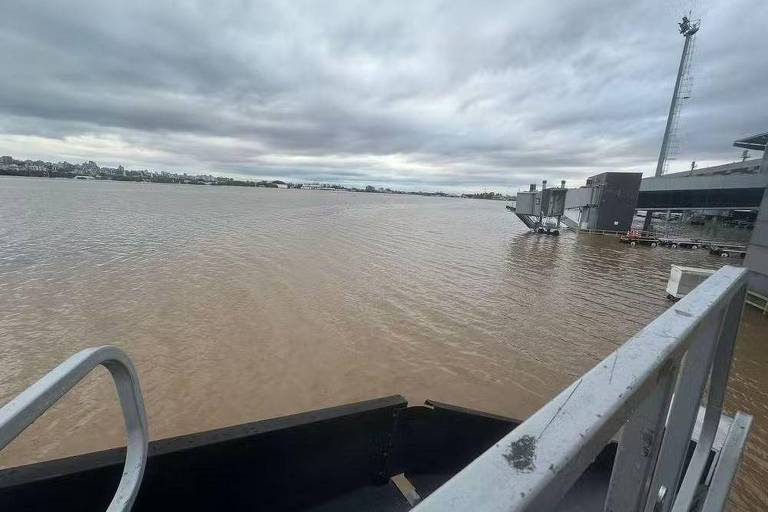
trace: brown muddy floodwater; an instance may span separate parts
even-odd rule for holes
[[[116,344],[136,361],[154,439],[397,393],[416,403],[428,398],[520,418],[527,416],[669,306],[663,291],[671,263],[717,268],[725,262],[702,251],[622,246],[614,239],[568,233],[556,238],[529,234],[502,202],[367,194],[0,177],[0,404],[5,402],[73,352],[92,345]],[[124,442],[119,407],[105,370],[84,381],[0,455],[0,467],[115,446]],[[756,416],[751,439],[731,502],[734,510],[763,510],[768,500],[768,317],[746,311],[733,370],[729,406]]]

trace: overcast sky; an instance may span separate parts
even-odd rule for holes
[[[0,153],[22,158],[79,161],[90,159],[106,165],[317,181],[386,185],[411,189],[512,191],[543,178],[579,185],[587,175],[607,170],[653,171],[684,39],[676,32],[678,18],[693,6],[703,20],[696,42],[693,97],[685,106],[680,123],[681,153],[672,170],[686,168],[691,160],[716,163],[736,160],[740,151],[730,145],[735,138],[768,130],[768,59],[765,36],[768,2],[737,0],[703,2],[599,0],[550,2],[539,0],[467,1],[277,2],[65,1],[2,0],[0,8]]]

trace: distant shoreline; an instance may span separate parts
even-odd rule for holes
[[[444,192],[406,191],[368,185],[361,187],[318,182],[304,183],[292,183],[279,180],[265,180],[257,181],[237,179],[207,174],[189,175],[185,173],[144,170],[129,170],[120,165],[116,167],[102,167],[92,160],[79,164],[73,164],[65,161],[56,163],[39,160],[18,160],[6,155],[0,157],[0,176],[77,179],[82,180],[118,181],[221,186],[230,186],[339,191],[425,196],[430,197],[452,197],[474,199],[508,201],[515,200],[513,196],[492,192],[453,194]]]
[[[494,193],[462,194],[450,194],[442,192],[403,191],[388,189],[377,189],[369,190],[339,185],[319,186],[302,186],[302,184],[290,184],[286,187],[281,187],[271,182],[257,182],[228,179],[220,182],[188,181],[176,181],[136,177],[90,176],[85,179],[78,179],[79,175],[72,175],[53,172],[45,175],[22,173],[13,173],[6,170],[0,169],[0,176],[17,177],[64,179],[71,179],[75,181],[110,181],[142,183],[225,186],[236,186],[260,188],[287,188],[297,190],[326,191],[368,193],[395,195],[406,195],[430,197],[444,197],[466,199],[492,200],[508,202],[515,198]]]
[[[206,181],[191,177],[189,179],[167,178],[161,175],[140,176],[84,175],[63,171],[38,171],[14,170],[0,169],[0,176],[72,179],[84,178],[88,180],[103,181],[144,182],[174,184],[208,185],[217,186],[235,186],[256,187],[257,183],[252,181],[236,180],[229,178],[212,181]]]

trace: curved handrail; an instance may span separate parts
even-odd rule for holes
[[[129,357],[122,350],[112,346],[102,346],[83,350],[70,357],[5,405],[0,410],[0,451],[5,447],[97,366],[102,365],[108,369],[114,381],[123,413],[127,435],[127,448],[124,470],[116,492],[107,510],[108,512],[129,511],[137,495],[146,463],[148,446],[148,429],[143,399],[136,371]]]

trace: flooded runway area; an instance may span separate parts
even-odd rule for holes
[[[602,236],[568,233],[555,237],[532,234],[500,202],[360,193],[170,185],[0,177],[0,402],[6,402],[72,353],[91,345],[114,344],[125,349],[137,365],[154,439],[399,393],[415,404],[427,398],[524,419],[669,306],[664,289],[671,264],[716,268],[731,261],[711,256],[705,251],[627,246]],[[116,446],[124,442],[120,410],[106,371],[99,371],[78,386],[0,455],[1,467]],[[768,318],[746,308],[732,372],[728,406],[755,415],[752,434],[731,500],[732,510],[764,510],[768,499]]]

